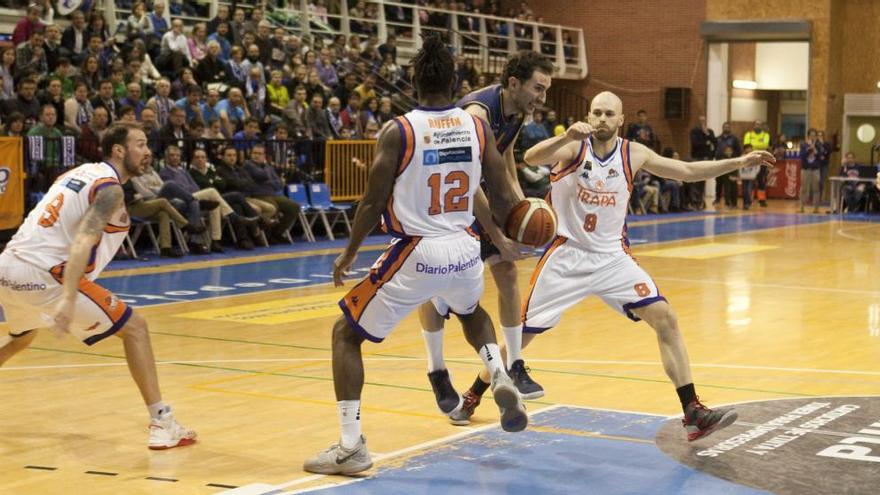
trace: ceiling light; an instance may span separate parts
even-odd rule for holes
[[[755,90],[759,87],[756,81],[742,80],[733,80],[732,84],[734,88],[740,89]]]

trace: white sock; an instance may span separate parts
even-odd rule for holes
[[[521,359],[522,341],[522,325],[511,327],[501,327],[505,337],[507,360],[507,367],[509,370],[514,361]]]
[[[428,372],[445,369],[446,367],[443,355],[443,348],[444,330],[442,329],[435,331],[430,331],[422,330],[423,337],[426,347],[428,358]]]
[[[361,434],[360,411],[360,400],[337,401],[338,414],[341,428],[341,443],[343,448],[351,448],[358,444]]]
[[[504,371],[499,346],[494,343],[486,344],[480,348],[479,354],[490,374],[490,377],[494,376],[495,372],[498,370]]]
[[[153,404],[147,406],[151,419],[159,419],[163,415],[170,412],[171,408],[162,401],[160,401]]]

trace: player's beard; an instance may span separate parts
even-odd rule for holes
[[[149,165],[145,162],[146,156],[142,159],[139,165],[132,157],[130,153],[126,152],[126,155],[124,161],[124,167],[127,174],[131,177],[138,177],[143,175],[145,171],[145,167]]]
[[[598,140],[602,142],[606,142],[610,140],[616,136],[616,128],[613,132],[611,129],[596,129],[593,134]]]

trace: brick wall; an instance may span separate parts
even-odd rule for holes
[[[688,131],[694,124],[698,115],[705,111],[706,75],[706,46],[699,34],[699,25],[705,18],[705,0],[669,0],[662,2],[646,2],[642,0],[620,0],[613,2],[573,2],[569,0],[543,0],[531,3],[547,22],[583,28],[585,35],[590,75],[586,81],[559,81],[553,82],[579,92],[589,99],[604,90],[610,90],[622,98],[628,122],[635,120],[635,111],[644,108],[663,146],[674,146],[684,157],[689,155]],[[663,87],[691,87],[690,115],[687,120],[676,121],[663,119]]]

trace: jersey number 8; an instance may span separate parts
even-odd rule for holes
[[[59,194],[52,202],[47,205],[45,210],[38,222],[39,225],[45,228],[52,227],[58,219],[62,205],[63,207],[64,198],[64,194]]]

